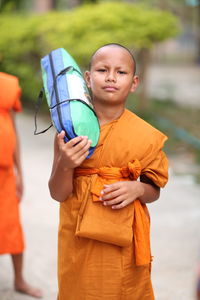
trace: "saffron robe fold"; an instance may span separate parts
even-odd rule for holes
[[[104,184],[109,184],[121,180],[136,180],[141,175],[145,175],[159,187],[164,187],[168,177],[168,163],[165,155],[162,150],[164,143],[167,139],[165,135],[126,109],[120,118],[102,126],[98,145],[92,157],[84,161],[82,165],[75,170],[73,194],[60,205],[60,214],[58,260],[59,300],[143,300],[154,299],[150,277],[149,266],[150,262],[149,217],[146,205],[142,205],[139,200],[135,200],[132,204],[120,210],[113,210],[109,207],[105,207],[97,201]],[[108,238],[107,234],[108,228],[110,232]]]
[[[14,153],[16,145],[16,138],[15,131],[10,114],[13,109],[15,112],[21,111],[21,104],[19,99],[21,94],[21,90],[19,86],[18,79],[14,76],[0,72],[0,221],[0,254],[15,254],[23,252],[24,246],[23,234],[20,221],[18,201],[16,193],[16,179],[14,173]]]
[[[75,235],[113,244],[124,247],[129,246],[134,238],[135,252],[135,259],[136,265],[142,265],[149,264],[151,260],[150,245],[150,241],[149,237],[150,231],[150,219],[146,206],[136,199],[135,201],[122,209],[118,210],[112,210],[110,206],[104,207],[99,199],[101,190],[103,189],[104,185],[117,181],[128,180],[137,180],[141,172],[141,165],[137,159],[133,163],[129,162],[127,168],[121,168],[111,167],[113,168],[104,167],[97,169],[77,168],[75,172],[75,176],[94,175],[91,181],[90,192],[92,197],[91,198],[85,194],[78,216],[77,226]]]

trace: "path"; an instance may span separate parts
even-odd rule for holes
[[[191,106],[200,108],[200,66],[195,66],[189,65],[191,66],[179,65],[181,66],[173,65],[175,66],[169,65],[170,66],[164,65],[152,65],[148,71],[148,80],[147,89],[148,95],[161,99],[175,100],[177,103]]]

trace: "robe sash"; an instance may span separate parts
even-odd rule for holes
[[[101,190],[102,190],[105,184],[110,184],[118,181],[137,180],[141,173],[141,167],[140,162],[137,160],[128,163],[127,167],[120,168],[112,167],[88,168],[75,168],[75,177],[82,176],[90,176],[90,184],[88,187],[88,193],[86,192],[78,217],[77,227],[75,235],[77,236],[89,238],[118,245],[123,247],[130,246],[132,242],[134,243],[135,261],[136,266],[149,264],[151,260],[150,245],[150,220],[148,210],[145,204],[142,204],[137,198],[134,202],[120,210],[113,210],[109,207],[102,206],[102,201],[99,200]]]

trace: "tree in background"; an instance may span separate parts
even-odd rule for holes
[[[200,0],[130,0],[131,2],[138,3],[143,3],[148,6],[152,8],[153,7],[157,7],[160,9],[170,11],[174,14],[178,16],[181,21],[183,29],[182,32],[187,31],[188,27],[193,29],[192,30],[194,39],[195,37],[197,47],[196,48],[196,55],[195,59],[198,64],[200,64]]]
[[[34,3],[34,7],[35,11],[36,11],[40,13],[45,12],[56,9],[56,7],[57,1],[55,0],[35,0]]]
[[[24,0],[0,0],[0,12],[7,11],[5,12],[16,11],[22,9],[24,2]]]
[[[147,9],[143,6],[119,2],[102,2],[102,3],[90,5],[84,5],[73,10],[53,12],[41,15],[36,15],[31,17],[25,16],[1,16],[0,23],[0,69],[8,72],[15,73],[20,79],[24,92],[24,96],[34,99],[36,97],[35,90],[39,89],[39,83],[41,82],[39,61],[41,57],[53,49],[62,47],[69,51],[83,68],[85,68],[91,54],[95,50],[100,46],[107,43],[114,42],[123,44],[134,51],[134,53],[139,56],[140,66],[140,73],[143,83],[141,90],[140,97],[141,108],[143,109],[147,106],[148,100],[145,88],[145,76],[148,63],[148,52],[153,46],[157,42],[163,41],[177,34],[177,20],[171,13],[153,9]],[[14,44],[14,48],[10,46]]]
[[[200,0],[198,2],[198,54],[197,52],[198,58],[198,63],[200,66]]]

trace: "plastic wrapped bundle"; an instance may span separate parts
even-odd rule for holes
[[[50,52],[50,53],[41,59],[42,74],[45,92],[51,115],[52,123],[58,132],[65,131],[65,142],[69,141],[69,140],[78,136],[87,136],[92,142],[88,157],[91,156],[98,142],[100,130],[98,120],[92,106],[90,95],[80,69],[75,61],[65,49],[60,48]]]

